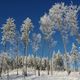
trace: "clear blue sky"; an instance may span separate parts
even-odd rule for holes
[[[27,18],[28,17],[30,17],[31,18],[34,25],[35,26],[34,31],[34,32],[38,32],[36,33],[40,32],[39,29],[40,24],[39,26],[39,20],[42,15],[46,12],[48,12],[48,11],[52,6],[53,4],[59,2],[63,2],[68,5],[68,3],[69,5],[71,1],[74,3],[72,4],[80,5],[80,0],[71,0],[72,1],[69,0],[0,0],[0,27],[2,27],[2,23],[3,25],[8,17],[13,17],[15,20],[16,25],[18,30],[20,30],[21,25],[23,20]],[[55,39],[58,40],[58,44],[55,49],[56,50],[60,49],[63,53],[63,45],[61,41],[60,35],[57,33],[56,34]],[[70,51],[72,42],[76,41],[74,40],[76,39],[70,39],[70,41],[68,45],[68,51]],[[0,34],[0,41],[1,39],[1,32]],[[0,45],[0,49],[3,49],[1,47],[1,43]]]

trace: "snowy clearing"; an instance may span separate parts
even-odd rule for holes
[[[9,78],[9,80],[80,80],[80,76],[79,72],[71,72],[71,73],[69,76],[65,70],[65,72],[59,71],[61,72],[53,71],[53,75],[47,75],[47,71],[41,71],[41,76],[38,76],[37,74],[37,70],[36,72],[36,76],[34,75],[34,71],[32,70],[29,71],[28,69],[28,75],[29,76],[25,77],[22,75],[22,71],[20,70],[19,69],[19,73],[18,77],[16,74],[16,70],[12,70],[14,71],[11,71],[9,75],[10,75]],[[1,80],[7,80],[6,74],[3,74],[2,77],[2,79],[0,77],[0,80]]]

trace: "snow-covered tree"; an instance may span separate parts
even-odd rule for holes
[[[14,41],[15,33],[16,26],[14,22],[15,20],[12,18],[8,18],[5,24],[3,24],[2,31],[2,43],[4,46],[6,52],[6,43],[8,42],[12,43]]]
[[[53,74],[52,65],[52,49],[56,46],[57,42],[56,40],[55,42],[52,36],[50,38],[49,36],[48,42],[48,46],[49,52],[48,57],[49,55],[49,59],[51,59],[50,66],[51,72],[51,76]]]
[[[68,6],[63,3],[59,3],[54,5],[53,5],[51,9],[49,10],[49,14],[50,18],[54,24],[55,27],[54,28],[60,31],[63,41],[64,45],[64,47],[66,47],[66,43],[68,39],[69,35],[76,35],[76,33],[78,32],[78,28],[77,24],[78,26],[77,15],[79,11],[79,8],[78,7],[71,4],[72,5]]]
[[[69,37],[69,36],[73,36],[79,34],[77,33],[78,31],[78,26],[77,15],[79,11],[79,7],[72,4],[68,6],[63,3],[58,3],[54,5],[53,5],[51,9],[49,11],[49,15],[51,20],[54,24],[55,27],[54,28],[60,32],[62,39],[64,47],[64,53],[67,53],[66,47]]]
[[[1,78],[3,67],[3,57],[1,53],[0,55],[0,76]]]
[[[26,66],[23,58],[23,66],[26,67],[26,70],[23,71],[26,71],[22,73],[26,76],[27,76],[27,49],[29,41],[29,36],[30,32],[33,27],[33,26],[32,22],[30,18],[28,18],[24,20],[22,26],[21,27],[21,31],[22,35],[21,38],[23,42],[24,46],[24,56],[26,56]]]
[[[15,33],[16,34],[14,40],[14,45],[16,56],[17,60],[16,58],[17,62],[16,61],[17,72],[17,76],[18,74],[18,65],[19,61],[18,63],[19,59],[18,61],[19,51],[19,46],[20,38],[20,34],[17,30]]]
[[[32,48],[34,51],[33,50],[34,53],[38,51],[40,45],[39,44],[41,41],[41,34],[40,33],[36,34],[37,33],[33,33],[32,40]]]
[[[64,70],[68,70],[67,71],[69,75],[70,67],[71,59],[69,53],[67,51],[66,54],[63,55],[64,63]]]
[[[46,70],[47,66],[47,58],[45,57],[43,57],[41,63],[41,70]]]
[[[15,32],[16,26],[14,22],[15,20],[12,18],[8,18],[5,24],[3,25],[2,30],[2,43],[4,46],[4,52],[6,52],[6,43],[8,42],[12,44],[14,40],[15,34]],[[9,76],[9,69],[6,70],[8,70],[7,73],[7,79]],[[8,68],[8,67],[7,66],[7,68]]]
[[[71,56],[74,68],[75,71],[78,71],[78,66],[79,56],[77,47],[73,42],[71,52]]]
[[[55,49],[52,54],[52,67],[53,69],[51,70],[55,70],[55,68],[53,66],[54,62],[53,64],[55,53],[56,55]]]
[[[34,64],[34,67],[35,67],[35,73],[36,73],[36,55],[37,55],[37,52],[40,47],[40,42],[41,42],[41,34],[39,33],[37,35],[36,33],[33,33],[33,35],[32,35],[32,50],[33,50],[34,59],[35,59],[35,64]],[[40,72],[39,72],[39,75],[40,75]],[[40,68],[40,65],[39,68]],[[40,71],[40,70],[39,70]]]
[[[52,35],[54,31],[53,32],[53,27],[54,27],[52,22],[49,16],[47,15],[49,14],[44,14],[40,19],[40,29],[44,35],[45,37],[46,38],[50,38],[48,37]]]
[[[48,14],[44,14],[40,19],[40,29],[44,37],[44,38],[47,42],[48,44],[49,42],[49,38],[53,35],[54,31],[54,25],[53,27],[54,24],[50,18]],[[48,69],[48,75],[49,73],[49,67]],[[49,60],[49,55],[48,58]],[[48,66],[49,66],[49,65],[48,64]]]
[[[0,66],[0,70],[5,73],[6,73],[7,70],[7,78],[9,74],[8,69],[10,68],[10,64],[8,63],[9,61],[9,57],[7,53],[6,52],[2,52],[0,55],[0,61],[1,59]],[[1,76],[1,71],[0,74]],[[9,78],[8,77],[8,79],[9,79]]]
[[[53,63],[54,70],[64,70],[64,65],[62,56],[60,51],[58,51],[57,54],[54,54]]]
[[[27,62],[28,60],[28,67],[33,68],[34,63],[34,59],[33,55],[29,55],[28,58]]]

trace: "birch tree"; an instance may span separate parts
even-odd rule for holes
[[[2,43],[4,47],[4,52],[6,52],[7,42],[8,44],[8,42],[12,44],[14,40],[15,32],[16,26],[14,22],[15,20],[12,18],[8,18],[5,24],[3,24],[2,31]],[[7,77],[9,80],[9,67],[7,65]]]
[[[49,46],[48,44],[49,48],[49,54],[50,52],[49,57],[51,60],[50,64],[51,76],[53,74],[52,61],[52,48],[53,50],[56,45],[57,45],[57,41],[54,40],[52,36],[49,38]]]
[[[39,34],[33,33],[32,41],[32,45],[33,53],[35,61],[34,65],[35,69],[35,75],[36,73],[36,67],[37,67],[36,63],[36,59],[37,51],[39,50],[40,46],[41,39],[41,35],[42,34],[38,33]],[[40,77],[40,66],[38,66],[39,70],[38,68],[38,74]]]
[[[20,39],[20,35],[19,31],[17,31],[15,32],[16,36],[15,34],[14,46],[16,55],[16,61],[17,73],[18,76],[18,69],[19,65],[18,67],[19,63],[19,58],[18,60],[19,52],[19,45]]]
[[[71,55],[72,61],[74,64],[73,63],[74,69],[74,71],[78,71],[78,66],[79,56],[78,52],[77,47],[73,42],[72,46]]]
[[[49,38],[53,35],[54,31],[54,27],[53,24],[54,24],[51,20],[48,14],[44,14],[40,19],[40,29],[44,37],[44,38],[47,42],[48,44],[49,42]],[[48,55],[48,76],[49,74],[49,53]]]
[[[3,63],[3,59],[1,58],[3,58],[1,54],[0,55],[0,76],[1,78],[2,71]]]
[[[23,70],[24,77],[25,76],[27,76],[27,54],[28,56],[27,51],[27,49],[29,41],[29,36],[30,32],[33,27],[33,26],[32,22],[30,18],[28,18],[24,20],[22,26],[21,27],[21,31],[22,35],[21,38],[23,42],[24,46],[24,56],[26,56],[26,64],[24,61],[24,57],[23,60],[23,66],[26,70]]]
[[[68,6],[63,3],[58,3],[54,5],[53,5],[51,9],[49,10],[49,14],[50,18],[54,24],[55,27],[54,28],[60,32],[62,39],[64,47],[64,52],[65,54],[63,55],[67,56],[66,52],[67,53],[66,47],[69,37],[69,36],[73,36],[77,34],[78,30],[78,26],[77,15],[79,11],[79,7],[75,5],[72,4]],[[66,64],[67,66],[67,63]]]

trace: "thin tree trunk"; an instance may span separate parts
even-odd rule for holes
[[[7,65],[7,80],[9,80],[9,67]]]
[[[26,47],[26,77],[27,75],[27,67],[28,67],[27,63],[28,51],[28,44]]]
[[[42,62],[42,57],[41,55],[40,66],[40,74],[41,74]]]
[[[76,59],[74,62],[74,67],[75,65],[74,70],[77,71],[78,71],[78,67]]]
[[[7,80],[9,80],[9,67],[7,62]],[[6,52],[6,42],[4,45],[4,52]]]
[[[24,58],[25,58],[23,54],[22,61],[22,73],[24,76]]]
[[[61,32],[62,42],[63,40],[64,52],[65,57],[66,56],[65,60],[66,64],[66,71],[68,72],[69,71],[68,67],[69,65],[67,61],[67,54],[66,45],[65,41],[64,41],[62,36],[63,36]],[[64,67],[65,67],[65,66],[64,65]]]
[[[65,42],[64,44],[65,53],[66,59],[65,57],[66,63],[66,69],[68,73],[69,69],[69,64],[68,63],[70,62],[67,61],[68,55],[67,57],[67,52]]]
[[[42,57],[41,55],[40,66],[40,74],[41,76],[42,64]]]
[[[37,64],[38,73],[38,76],[40,76],[40,62],[38,66]]]
[[[23,71],[22,72],[24,76],[24,70],[25,62],[24,64],[25,54],[25,43],[24,45],[24,53],[23,57],[22,61],[23,59],[22,63],[23,67]]]
[[[42,60],[44,53],[44,39],[43,42],[43,48],[42,46],[41,53],[42,53],[41,56],[40,67],[40,73],[41,75],[42,65]]]
[[[36,53],[34,53],[34,73],[36,76]]]
[[[38,76],[40,76],[40,71],[41,61],[40,59],[39,65],[37,65],[38,72]]]
[[[38,76],[40,76],[40,67],[38,70]]]
[[[48,76],[49,74],[49,67],[50,69],[49,64],[49,52],[48,55]],[[48,50],[50,53],[49,44],[48,46]],[[48,42],[48,41],[47,40],[47,42]]]
[[[52,54],[50,50],[50,45],[49,47],[50,56],[51,62],[50,61],[51,64],[50,65],[51,75],[53,75],[52,63]]]
[[[2,72],[2,65],[0,68],[0,77],[3,77],[1,76]]]
[[[17,76],[18,74],[18,52],[17,54]]]
[[[2,56],[1,62],[0,73],[0,78],[2,73],[3,62],[3,58]]]
[[[27,48],[25,43],[24,45],[24,52],[23,63],[23,75],[26,76],[27,76],[27,53],[26,52]],[[25,59],[26,56],[26,65],[24,60]],[[25,69],[26,69],[26,70],[25,71]]]
[[[17,56],[17,76],[18,74],[18,42],[17,40],[16,46],[17,46],[16,50]]]
[[[49,59],[48,61],[48,76],[49,74]]]
[[[51,59],[51,75],[53,75],[53,71],[52,62],[52,57]]]

